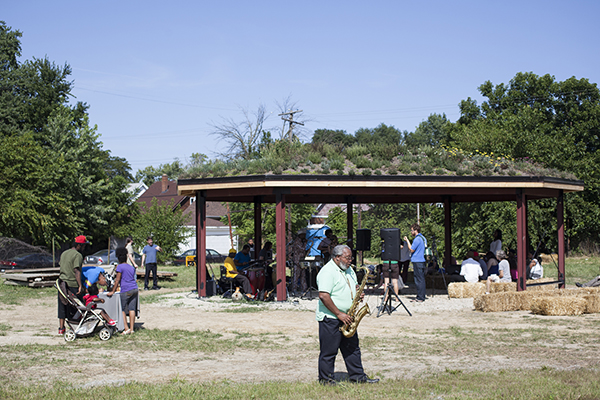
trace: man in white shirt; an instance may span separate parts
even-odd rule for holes
[[[460,276],[464,277],[464,281],[473,283],[478,282],[483,273],[480,263],[474,259],[474,251],[470,250],[467,254],[467,259],[462,262],[461,267]]]

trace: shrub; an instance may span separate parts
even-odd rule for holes
[[[318,164],[321,162],[322,158],[322,156],[318,153],[312,152],[308,154],[308,158],[310,162],[314,164]]]
[[[348,159],[353,159],[357,157],[363,156],[369,153],[369,149],[365,146],[359,145],[354,145],[352,146],[347,148],[345,152]]]
[[[344,170],[342,169],[338,169],[337,174],[338,175],[344,175]]]
[[[441,168],[436,168],[434,172],[435,172],[436,175],[445,175],[445,170]]]
[[[362,170],[361,174],[365,176],[370,176],[372,173],[371,169],[367,168],[366,168]]]
[[[430,164],[425,164],[422,169],[424,173],[428,175],[433,174],[434,170],[433,166]]]
[[[356,175],[356,172],[354,168],[351,168],[349,171],[349,175],[352,176]]]
[[[302,168],[301,171],[301,173],[306,174],[308,174],[310,172],[309,169],[305,168]]]

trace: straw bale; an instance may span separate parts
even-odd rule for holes
[[[526,283],[527,287],[527,291],[531,290],[532,291],[548,291],[557,288],[558,284],[549,285],[529,286],[536,283],[550,282],[558,280],[555,278],[539,278],[541,279],[533,280],[527,280]]]
[[[542,254],[544,253],[540,254],[540,257],[542,264],[553,264],[554,262],[558,263],[558,256],[556,253],[550,254]]]
[[[490,293],[494,293],[505,292],[513,291],[513,292],[517,290],[517,286],[516,282],[492,282],[490,288]]]
[[[481,295],[474,298],[474,306],[476,310],[487,312],[512,311],[521,310],[521,297],[519,293],[515,292],[496,292],[498,293],[493,293]]]
[[[468,282],[453,282],[448,285],[448,294],[450,298],[473,298],[477,296],[485,293],[485,284],[481,282],[472,283]]]
[[[579,315],[585,312],[587,303],[585,298],[574,296],[551,296],[553,297],[545,296],[541,296],[533,300],[531,306],[531,311],[536,314],[556,316],[575,315]]]
[[[600,294],[591,294],[587,295],[582,296],[586,301],[586,306],[585,313],[591,314],[592,313],[600,313]]]

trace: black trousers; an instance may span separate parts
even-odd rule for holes
[[[153,278],[153,288],[157,288],[158,286],[157,268],[157,264],[155,263],[146,263],[145,267],[145,271],[144,288],[148,289],[149,280],[149,276],[150,272],[152,272]]]
[[[366,378],[362,365],[358,336],[357,332],[352,338],[346,338],[339,329],[343,324],[340,320],[325,317],[323,321],[319,321],[319,333],[320,351],[318,364],[319,370],[319,380],[333,380],[334,376],[335,360],[339,349],[343,356],[347,371],[351,380],[362,380]]]

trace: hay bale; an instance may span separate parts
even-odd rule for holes
[[[585,313],[589,314],[594,313],[600,313],[600,294],[591,294],[587,295],[582,296],[586,301],[586,306]]]
[[[579,315],[583,314],[585,312],[587,303],[583,297],[573,296],[541,296],[533,300],[531,306],[531,311],[535,314],[554,316]]]
[[[541,253],[540,256],[540,257],[542,264],[551,264],[558,263],[558,256],[556,253],[550,254],[545,254]]]
[[[474,298],[474,306],[476,310],[487,312],[514,311],[522,310],[521,302],[522,303],[521,294],[516,292],[498,292],[488,294],[480,295]]]
[[[508,291],[516,292],[517,290],[517,286],[516,282],[492,282],[490,288],[490,293],[510,292]]]
[[[468,282],[453,282],[448,285],[448,294],[450,298],[473,298],[477,296],[485,293],[485,284],[481,282],[472,283]]]
[[[526,283],[527,287],[527,291],[531,290],[532,291],[547,291],[558,288],[558,284],[549,285],[529,286],[537,283],[550,282],[558,280],[555,278],[539,278],[541,279],[533,280],[527,280]]]

